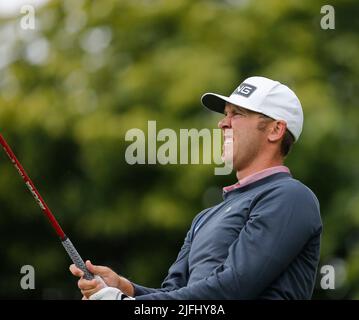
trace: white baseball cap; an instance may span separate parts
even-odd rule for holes
[[[249,110],[263,114],[275,120],[283,120],[287,123],[287,128],[292,134],[297,142],[302,131],[303,123],[303,113],[300,101],[296,95],[291,89],[277,81],[272,80],[264,77],[254,76],[246,79],[239,85],[229,97],[213,93],[205,93],[201,98],[202,104],[209,109],[223,114],[226,102],[236,105]]]

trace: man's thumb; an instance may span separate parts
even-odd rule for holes
[[[99,276],[106,275],[108,272],[108,268],[103,266],[97,266],[92,264],[90,260],[87,260],[86,262],[86,266],[88,270],[92,273],[96,275],[101,275]]]

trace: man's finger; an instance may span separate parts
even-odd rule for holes
[[[78,281],[78,285],[79,289],[84,290],[89,290],[95,288],[99,284],[98,280],[95,279],[91,280],[87,280],[82,278]]]
[[[94,288],[96,289],[86,290],[81,290],[82,295],[88,299],[91,296],[100,290],[102,289],[98,288]]]
[[[84,273],[81,269],[77,268],[75,264],[71,264],[69,268],[70,272],[74,275],[80,277],[81,277],[85,274]]]
[[[87,260],[86,262],[86,266],[91,273],[102,276],[107,275],[110,270],[108,267],[102,266],[93,265],[90,260]]]
[[[95,293],[99,291],[103,288],[101,284],[98,283],[95,287],[92,287],[88,289],[85,289],[81,290],[82,295],[88,298]]]

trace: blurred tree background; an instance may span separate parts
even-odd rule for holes
[[[215,128],[220,117],[203,109],[198,98],[205,92],[212,91],[228,94],[245,78],[252,75],[261,75],[276,79],[292,87],[301,100],[305,115],[304,132],[286,161],[293,175],[311,188],[319,198],[324,226],[320,266],[330,264],[336,267],[336,290],[320,289],[320,272],[314,294],[314,299],[359,299],[359,192],[358,147],[359,111],[358,107],[359,79],[358,3],[354,0],[329,1],[189,0],[140,0],[64,1],[56,0],[36,9],[36,25],[34,30],[23,30],[20,25],[22,14],[0,18],[0,130],[15,152],[62,226],[84,258],[90,258],[93,263],[107,265],[135,282],[158,288],[170,265],[175,259],[192,219],[199,211],[220,201],[222,186],[234,183],[236,176],[214,176],[214,165],[128,165],[125,160],[125,151],[130,142],[125,141],[125,133],[132,128],[139,128],[147,132],[147,120],[157,120],[157,129],[172,128],[179,134],[179,128]],[[28,299],[80,299],[75,280],[68,271],[70,261],[46,220],[4,153],[0,157],[0,297]],[[20,287],[20,267],[29,264],[36,269],[36,289],[23,291]],[[335,30],[324,30],[320,28],[321,6],[331,4],[335,9]]]

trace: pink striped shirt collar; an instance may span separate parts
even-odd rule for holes
[[[242,179],[236,183],[230,186],[227,186],[223,188],[223,192],[228,192],[252,183],[259,180],[271,175],[282,172],[290,174],[290,170],[285,166],[281,165],[279,166],[271,167],[260,171],[250,175]]]

